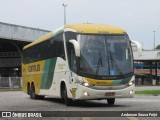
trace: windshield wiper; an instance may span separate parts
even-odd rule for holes
[[[103,67],[102,59],[100,49],[99,50],[99,57],[97,65],[96,74],[97,76],[99,71],[100,65]]]

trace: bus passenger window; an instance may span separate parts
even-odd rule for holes
[[[55,48],[57,48],[57,57],[60,57],[65,60],[65,54],[64,47],[63,36],[62,35],[64,34],[60,34],[55,37],[55,42],[54,40],[55,44],[54,42]]]

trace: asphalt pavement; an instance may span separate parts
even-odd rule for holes
[[[25,111],[36,111],[34,112],[43,111],[64,111],[69,112],[68,114],[72,113],[72,111],[79,111],[77,112],[85,111],[86,113],[90,111],[99,111],[103,111],[107,113],[108,111],[112,112],[120,111],[124,112],[125,111],[136,111],[142,113],[140,112],[147,111],[152,111],[156,113],[158,113],[159,110],[160,112],[160,96],[146,95],[136,95],[132,98],[124,98],[116,99],[115,105],[112,106],[108,105],[106,100],[102,100],[100,101],[96,100],[80,101],[75,101],[72,106],[65,106],[62,100],[49,97],[48,97],[43,100],[33,100],[29,98],[29,96],[21,91],[9,91],[7,92],[0,92],[0,111],[20,111],[18,112]],[[81,118],[82,117],[75,118],[77,117],[65,117],[61,116],[63,117],[51,117],[49,118],[43,117],[42,120],[71,120],[121,120],[151,120],[149,119],[155,120],[159,120],[160,118],[155,117],[115,117],[90,117],[92,116],[85,117],[85,116]],[[136,89],[156,89],[160,88],[160,86],[136,86]],[[11,120],[21,120],[22,118],[15,118],[11,118]],[[27,120],[29,119],[29,118],[24,118],[22,119]],[[38,120],[41,118],[34,118],[36,120]],[[4,119],[5,118],[0,118],[0,119]],[[30,118],[32,120],[33,118]]]
[[[152,85],[148,86],[142,85],[137,85],[136,87],[135,85],[135,89],[136,91],[147,90],[160,90],[160,86],[154,86]],[[22,91],[20,89],[16,89],[6,88],[0,88],[0,92],[5,91]]]

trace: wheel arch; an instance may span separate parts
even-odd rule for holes
[[[62,99],[62,92],[66,86],[66,85],[65,81],[61,81],[60,88],[60,93]]]

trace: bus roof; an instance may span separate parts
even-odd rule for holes
[[[73,30],[78,33],[84,33],[99,34],[122,34],[126,33],[126,31],[118,27],[112,25],[98,24],[66,24],[68,25],[64,25],[63,27],[57,29],[53,32],[51,32],[45,35],[34,42],[31,43],[25,46],[24,49],[28,48],[32,46],[48,39],[52,37],[56,34],[60,32],[58,31],[63,31],[61,30],[66,29],[68,28]]]
[[[95,34],[93,33],[97,34],[99,33],[106,34],[122,34],[126,33],[126,31],[118,27],[112,25],[98,24],[67,24],[69,25],[65,25],[64,28],[70,28],[75,30],[76,32],[81,33],[90,33]]]

